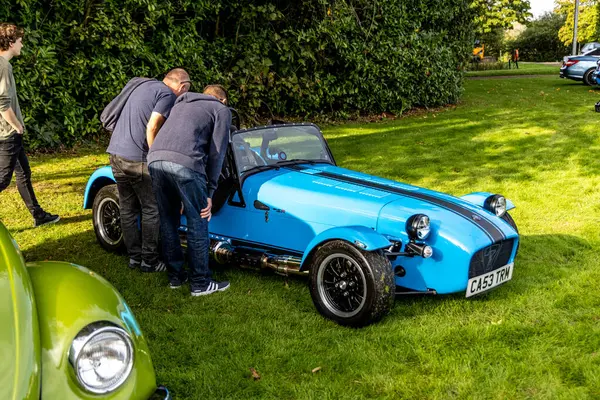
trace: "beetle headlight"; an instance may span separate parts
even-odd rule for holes
[[[497,194],[487,198],[484,204],[484,208],[485,208],[495,214],[496,216],[501,217],[506,213],[506,201],[505,197]]]
[[[407,220],[406,230],[408,234],[410,239],[417,239],[422,240],[427,238],[430,232],[430,220],[428,216],[424,214],[415,214]]]
[[[97,394],[101,394],[113,391],[123,384],[130,374],[133,364],[133,345],[128,333],[121,328],[107,324],[91,324],[82,330],[73,341],[69,353],[69,361],[73,367],[79,383],[85,390]]]

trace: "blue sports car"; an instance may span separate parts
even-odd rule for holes
[[[322,133],[315,124],[284,124],[232,131],[230,145],[218,188],[213,197],[213,217],[209,224],[212,258],[217,262],[259,269],[269,269],[284,275],[307,275],[313,303],[321,314],[343,325],[363,326],[382,318],[391,308],[396,294],[444,294],[462,292],[467,297],[478,295],[505,283],[512,278],[519,241],[517,227],[507,211],[515,206],[499,194],[477,192],[460,198],[338,167]],[[110,167],[105,167],[93,172],[85,191],[84,208],[93,209],[94,228],[100,244],[111,251],[122,246],[117,190]],[[186,220],[183,214],[179,230],[185,244]]]

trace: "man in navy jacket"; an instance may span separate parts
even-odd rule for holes
[[[184,259],[178,232],[180,222],[180,212],[182,202],[187,222],[187,251],[192,296],[201,296],[228,289],[230,282],[216,282],[212,280],[209,265],[209,246],[208,223],[211,217],[212,196],[217,186],[219,176],[227,149],[231,122],[231,113],[227,105],[227,93],[221,85],[208,85],[203,94],[188,92],[177,99],[167,120],[159,132],[148,154],[148,163],[160,215],[164,257],[167,264],[170,284],[170,288],[179,288],[188,279],[183,268]]]

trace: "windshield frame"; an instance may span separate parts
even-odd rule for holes
[[[277,128],[307,126],[314,127],[316,131],[314,134],[320,141],[324,148],[326,150],[330,160],[316,160],[312,161],[302,160],[297,160],[299,164],[311,163],[309,164],[324,163],[329,164],[334,166],[337,165],[327,142],[318,126],[312,123],[287,123],[285,124],[280,124],[259,126],[235,131],[231,133],[230,144],[233,143],[233,139],[235,135],[262,130]],[[246,170],[243,174],[238,170],[238,166],[234,150],[233,152],[232,150],[233,164],[241,187],[245,179],[249,177],[265,170],[260,168],[253,168]],[[284,168],[290,165],[294,165],[293,160],[286,160],[285,165],[277,166],[277,163],[269,165],[269,168],[266,170]],[[307,133],[312,134],[312,131]]]

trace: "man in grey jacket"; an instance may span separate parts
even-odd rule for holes
[[[10,60],[14,57],[20,55],[22,46],[23,30],[14,24],[0,23],[0,193],[8,187],[12,178],[13,172],[16,172],[16,180],[19,193],[34,219],[34,227],[57,222],[61,217],[48,213],[41,208],[36,198],[31,182],[31,169],[23,145],[23,135],[25,128],[16,92],[16,87]]]

